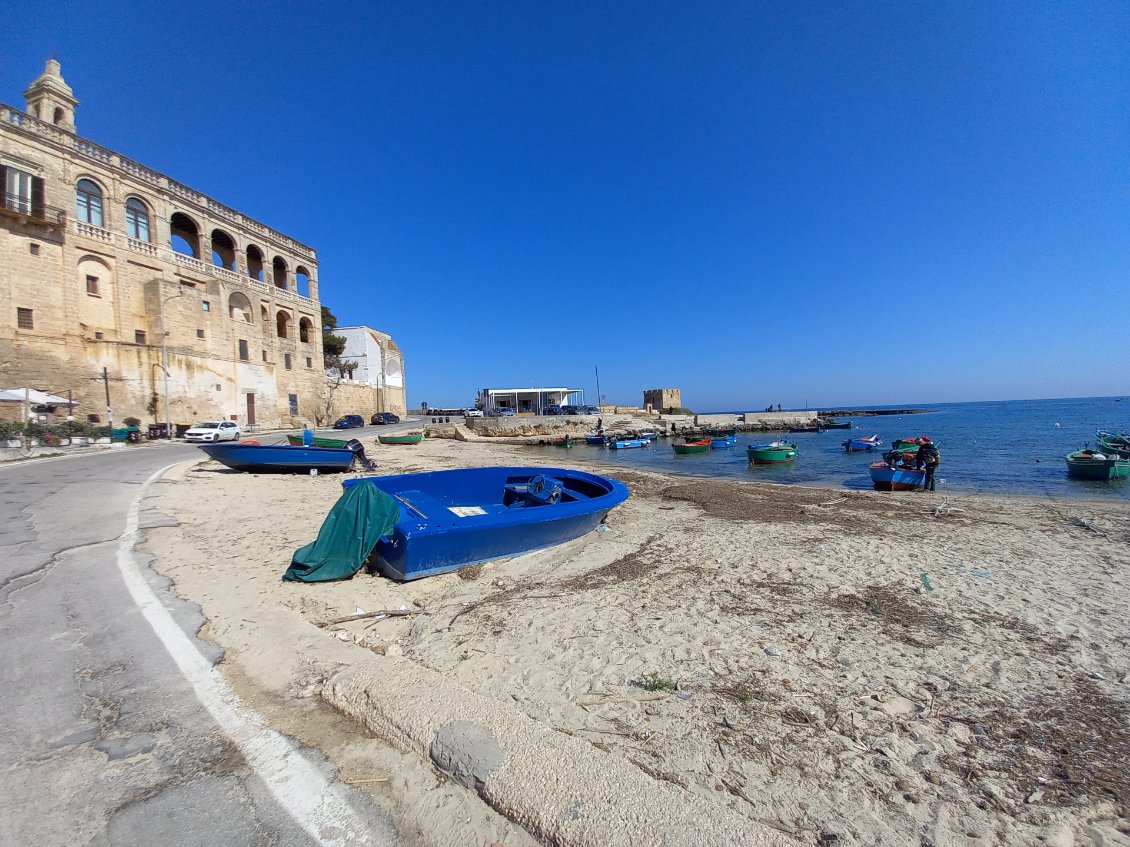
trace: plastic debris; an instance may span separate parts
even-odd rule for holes
[[[973,568],[968,571],[969,575],[980,578],[989,579],[993,578],[989,570],[981,568]]]
[[[602,524],[597,526],[597,531],[600,532],[606,533],[611,531],[607,525]]]
[[[921,581],[924,588],[928,593],[934,590],[934,587],[932,585],[926,572],[922,572],[920,576]]]

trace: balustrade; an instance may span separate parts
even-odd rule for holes
[[[75,220],[75,227],[77,234],[106,243],[114,244],[114,233],[103,228],[81,221]]]

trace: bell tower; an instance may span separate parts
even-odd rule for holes
[[[26,111],[33,117],[71,132],[76,132],[74,116],[75,109],[79,101],[75,98],[72,90],[66,83],[61,75],[61,67],[58,61],[54,58],[47,60],[44,71],[28,88],[24,93],[27,106]]]

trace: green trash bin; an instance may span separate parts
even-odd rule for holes
[[[126,427],[120,428],[113,428],[111,436],[113,441],[125,441],[128,439],[130,428]]]

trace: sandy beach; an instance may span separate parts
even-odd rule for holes
[[[364,573],[346,582],[310,585],[281,582],[294,549],[311,541],[340,491],[341,477],[243,475],[204,461],[172,471],[145,505],[175,518],[178,525],[149,530],[144,548],[182,596],[200,604],[208,621],[204,635],[226,649],[225,672],[245,697],[296,737],[322,748],[346,776],[394,779],[365,786],[380,802],[396,807],[420,843],[526,845],[551,836],[481,804],[473,792],[445,780],[409,751],[375,753],[360,728],[317,701],[329,678],[360,662],[409,662],[453,687],[592,747],[598,761],[626,765],[704,809],[755,822],[788,843],[818,845],[1093,845],[1130,845],[1130,517],[1124,505],[1087,501],[846,491],[608,471],[628,484],[633,497],[610,514],[603,530],[554,548],[404,585]],[[584,465],[564,450],[429,439],[417,447],[365,446],[385,473],[495,464]],[[383,609],[408,611],[405,616],[318,626],[336,617]]]

